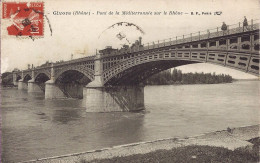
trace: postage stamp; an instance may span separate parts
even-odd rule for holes
[[[32,37],[36,36],[40,37],[44,35],[44,2],[3,2],[2,7],[2,14],[3,19],[9,19],[10,24],[7,28],[8,35],[23,36],[28,36]]]

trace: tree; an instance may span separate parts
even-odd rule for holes
[[[182,71],[181,70],[177,70],[177,81],[181,82],[182,80]]]
[[[232,82],[233,78],[229,75],[223,75],[225,74],[216,75],[216,73],[210,74],[212,73],[208,73],[204,74],[203,72],[201,73],[190,73],[182,74],[182,71],[174,68],[172,72],[172,74],[170,70],[166,70],[152,76],[146,80],[146,84],[153,85],[157,85],[176,84],[180,83],[185,84],[205,84],[224,83],[228,83]]]
[[[173,81],[177,81],[177,72],[178,74],[177,69],[174,68],[172,72],[172,79]]]

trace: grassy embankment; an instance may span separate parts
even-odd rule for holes
[[[236,149],[233,151],[226,148],[221,147],[203,146],[193,145],[176,148],[169,150],[159,150],[145,154],[139,154],[122,157],[116,157],[109,159],[104,159],[94,160],[90,163],[156,163],[160,162],[179,163],[193,162],[204,163],[213,162],[244,163],[251,162],[249,163],[255,162],[259,162],[259,155],[260,137],[249,140],[254,145],[252,150],[248,150],[240,148]],[[82,160],[78,163],[85,163],[88,161]]]

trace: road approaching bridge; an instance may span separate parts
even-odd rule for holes
[[[243,27],[240,23],[228,26],[227,30],[223,31],[218,28],[213,29],[176,37],[165,40],[161,40],[143,45],[140,37],[131,47],[125,46],[118,50],[111,47],[101,50],[96,55],[63,62],[46,64],[45,66],[33,68],[21,71],[13,71],[13,84],[18,85],[18,89],[26,89],[30,92],[37,92],[44,91],[46,99],[73,97],[83,98],[83,103],[86,107],[86,111],[93,112],[124,111],[134,111],[144,109],[144,88],[140,83],[152,75],[167,69],[183,65],[197,63],[209,63],[231,68],[244,72],[259,76],[259,20],[251,20],[250,25]]]

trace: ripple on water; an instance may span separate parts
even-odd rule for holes
[[[260,105],[259,100],[259,82],[255,81],[248,82],[237,82],[229,84],[197,85],[157,86],[145,86],[145,103],[146,111],[135,113],[122,112],[110,113],[88,113],[81,106],[82,100],[67,99],[57,100],[44,100],[44,93],[36,94],[30,94],[25,91],[13,89],[3,89],[1,94],[2,98],[1,110],[2,114],[3,158],[6,162],[14,162],[79,152],[118,145],[165,138],[172,137],[182,137],[201,134],[201,133],[225,129],[228,127],[236,127],[257,124],[259,123],[258,118]]]

